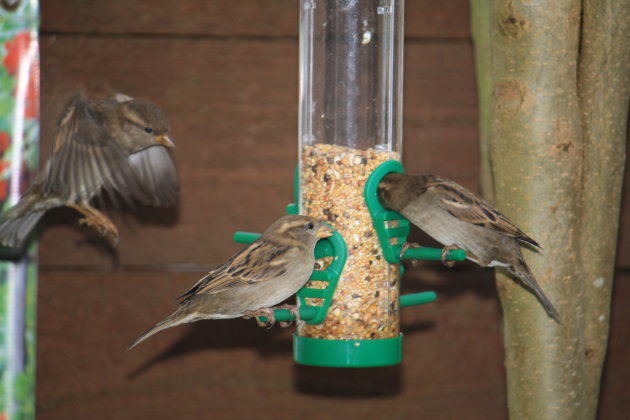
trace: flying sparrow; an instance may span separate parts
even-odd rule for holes
[[[283,301],[298,291],[308,280],[314,268],[314,248],[319,239],[328,237],[333,234],[325,225],[313,218],[307,216],[289,215],[279,219],[266,230],[261,237],[240,251],[200,280],[188,291],[179,297],[183,299],[174,312],[136,339],[127,349],[130,349],[159,331],[181,324],[206,319],[226,319],[244,316],[249,317],[265,316],[273,323],[273,306]]]
[[[47,210],[62,206],[74,208],[84,216],[79,222],[94,227],[114,245],[118,237],[117,229],[109,219],[89,203],[94,197],[100,198],[104,190],[115,203],[119,197],[131,205],[135,199],[144,204],[163,206],[175,205],[178,197],[179,183],[174,163],[167,149],[175,146],[167,134],[170,128],[167,118],[160,108],[148,100],[135,99],[120,93],[108,97],[95,105],[86,96],[79,94],[71,98],[65,106],[54,133],[51,153],[39,176],[16,205],[0,217],[0,243],[12,247],[21,247],[32,229]]]
[[[520,241],[540,249],[538,243],[519,229],[506,217],[479,196],[454,182],[436,175],[414,175],[391,173],[384,176],[378,187],[378,194],[382,205],[401,214],[437,241],[446,246],[443,250],[442,257],[444,263],[448,251],[452,249],[464,249],[469,259],[483,267],[504,267],[534,293],[551,318],[559,322],[559,314],[544,294],[524,259],[520,247]]]

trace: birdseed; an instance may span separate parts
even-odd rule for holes
[[[398,265],[390,265],[385,260],[364,199],[364,187],[368,177],[380,164],[389,159],[398,159],[398,154],[373,149],[361,150],[336,145],[317,144],[304,146],[301,165],[302,213],[327,222],[336,228],[345,240],[349,255],[339,281],[326,319],[322,324],[312,325],[301,323],[298,327],[298,334],[305,337],[329,339],[379,339],[399,336],[399,283],[400,269]],[[324,287],[326,284],[314,284],[313,287]],[[314,299],[310,304],[319,304]]]

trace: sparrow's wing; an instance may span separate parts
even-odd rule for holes
[[[290,259],[289,255],[291,248],[259,240],[242,250],[216,269],[210,272],[188,291],[178,298],[188,299],[197,294],[216,294],[231,289],[271,280],[286,273],[288,269]]]
[[[164,146],[156,145],[130,155],[129,160],[134,175],[141,184],[148,195],[140,197],[135,197],[145,204],[160,206],[174,206],[177,202],[179,191],[179,179],[174,162],[169,152]]]
[[[87,201],[104,188],[110,193],[119,192],[123,195],[142,195],[141,187],[136,180],[124,151],[112,140],[103,125],[102,117],[88,98],[82,95],[76,95],[65,106],[54,134],[52,152],[45,171],[44,193],[59,195],[68,201]]]
[[[440,207],[459,220],[479,226],[513,237],[519,240],[540,248],[538,243],[519,229],[506,217],[479,196],[456,183],[440,177],[435,177],[426,183],[426,190],[425,194],[431,195]]]

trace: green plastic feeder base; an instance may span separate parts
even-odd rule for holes
[[[394,365],[402,362],[402,349],[403,335],[401,334],[397,337],[386,339],[362,340],[333,340],[309,338],[293,334],[294,359],[298,364],[323,367],[378,367]]]

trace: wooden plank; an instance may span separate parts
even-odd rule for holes
[[[498,303],[491,271],[468,265],[447,269],[432,261],[407,271],[403,284],[405,292],[437,290],[439,301],[422,307],[404,309],[402,330],[405,334],[404,364],[397,368],[369,369],[321,369],[295,366],[291,359],[290,329],[259,329],[252,320],[205,321],[164,331],[129,352],[123,351],[132,339],[173,309],[173,298],[193,283],[196,277],[190,273],[81,273],[69,271],[42,271],[39,292],[38,349],[38,419],[74,418],[106,419],[173,418],[203,419],[210,411],[218,418],[266,418],[277,412],[288,418],[354,418],[358,413],[367,418],[442,418],[506,419],[503,362]],[[622,420],[630,393],[627,386],[630,360],[627,356],[627,338],[630,334],[630,310],[625,303],[630,299],[630,274],[617,275],[614,299],[610,347],[603,382],[600,418]],[[324,401],[326,414],[320,415]]]
[[[38,418],[134,419],[139,418],[206,418],[209,410],[220,418],[261,418],[255,413],[282,413],[288,418],[306,417],[319,418],[323,397],[347,397],[326,399],[326,414],[333,418],[349,418],[358,410],[371,418],[409,418],[420,413],[430,418],[502,419],[506,416],[498,305],[490,270],[471,268],[449,270],[431,265],[410,270],[404,282],[407,291],[432,289],[439,292],[440,301],[420,308],[406,309],[404,313],[405,359],[402,367],[367,370],[319,369],[294,366],[291,357],[289,330],[257,328],[253,321],[233,320],[199,322],[162,332],[127,354],[124,349],[133,338],[173,309],[173,297],[191,284],[189,273],[107,273],[43,272],[40,284],[38,335]],[[625,303],[630,297],[630,276],[618,275],[615,292],[612,331],[600,409],[602,419],[621,419],[630,394],[627,385],[629,368],[625,340],[630,333],[630,311]]]
[[[163,0],[159,1],[143,0],[126,1],[116,0],[87,2],[83,0],[47,0],[42,3],[42,30],[50,33],[65,32],[125,34],[198,35],[225,36],[296,37],[298,32],[299,1],[295,0]],[[446,0],[438,2],[427,0],[406,1],[406,34],[411,37],[469,39],[468,0]]]
[[[297,46],[295,42],[279,42],[164,39],[120,39],[45,36],[42,43],[42,156],[47,154],[49,137],[63,102],[77,90],[99,93],[118,91],[153,100],[164,108],[170,117],[177,146],[175,153],[182,182],[182,192],[179,213],[169,217],[168,212],[145,211],[138,220],[132,216],[118,217],[115,211],[109,212],[119,224],[121,238],[115,257],[87,242],[85,234],[59,222],[73,218],[73,212],[58,214],[41,236],[41,264],[59,266],[94,265],[215,264],[230,256],[239,247],[230,242],[234,230],[260,231],[283,213],[285,204],[292,200],[292,176],[297,157]],[[476,115],[470,46],[461,44],[411,44],[407,50],[407,77],[405,108],[405,160],[412,170],[435,170],[474,187],[477,173]]]

